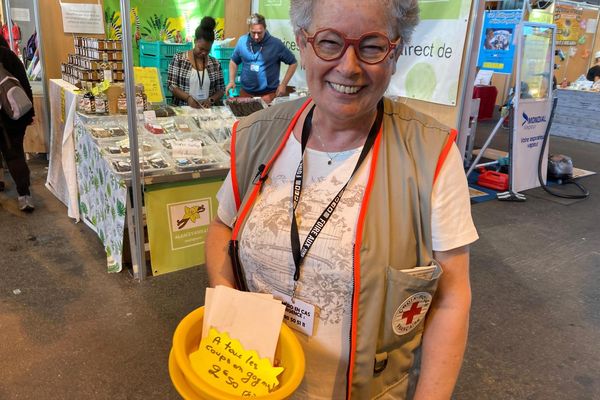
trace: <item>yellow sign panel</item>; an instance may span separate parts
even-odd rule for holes
[[[502,69],[504,68],[504,64],[503,63],[485,62],[482,64],[483,68],[498,69]]]
[[[164,97],[162,91],[159,72],[157,68],[153,67],[134,67],[134,79],[136,84],[142,84],[144,87],[144,91],[147,96],[148,102],[153,103],[160,103],[164,101]]]
[[[277,377],[284,369],[280,367],[273,367],[267,358],[260,358],[256,351],[250,350],[245,350],[239,341],[229,337],[227,333],[220,333],[212,327],[208,336],[202,339],[198,350],[190,355],[190,361],[194,370],[198,376],[216,388],[236,396],[245,397],[254,397],[266,395],[275,390],[279,384]]]

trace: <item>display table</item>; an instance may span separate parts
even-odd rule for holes
[[[148,129],[140,120],[138,130],[145,219],[148,243],[143,244],[149,252],[153,274],[160,274],[204,263],[204,239],[209,225],[217,210],[216,194],[228,171],[229,157],[225,150],[229,147],[227,142],[234,119],[229,110],[213,110],[183,110],[183,115],[170,118],[158,118]],[[75,109],[76,96],[72,86],[55,79],[51,84],[51,95],[53,99],[50,163],[46,185],[51,192],[69,207],[69,216],[81,220],[96,232],[106,251],[108,272],[120,272],[123,265],[126,246],[135,249],[138,244],[133,228],[131,173],[117,168],[130,163],[127,130],[127,116],[89,116],[77,113]],[[105,132],[111,126],[119,126],[119,137],[98,137],[98,132]],[[156,156],[164,157],[165,165],[155,164]],[[134,275],[140,268],[137,260],[133,259]],[[185,133],[174,131],[185,126]],[[218,116],[226,111],[230,113],[226,116]],[[200,138],[202,147],[196,147]]]
[[[226,118],[218,116],[221,111],[216,108],[212,110],[186,110],[192,114],[166,118],[157,118],[152,124],[139,122],[138,137],[146,223],[148,234],[150,255],[153,274],[160,274],[204,263],[204,238],[217,210],[216,194],[228,171],[229,157],[223,149],[228,147],[227,141],[231,134],[230,128],[235,120],[231,114]],[[106,250],[108,272],[120,272],[123,264],[124,240],[125,227],[129,228],[130,249],[139,245],[133,228],[132,196],[129,148],[126,116],[89,117],[78,113],[75,122],[74,140],[80,216],[82,220],[97,233]],[[138,260],[132,259],[135,274],[138,270]]]
[[[480,100],[479,110],[478,117],[478,121],[485,120],[493,118],[494,111],[497,94],[497,90],[495,86],[487,85],[475,85],[473,91],[473,99],[479,98]]]
[[[566,89],[556,89],[555,94],[558,100],[550,132],[551,135],[566,137],[598,143],[600,143],[600,93],[596,92]]]

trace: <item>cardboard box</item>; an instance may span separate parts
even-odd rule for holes
[[[109,114],[118,114],[117,106],[117,102],[120,95],[124,90],[124,85],[121,83],[112,83],[110,87],[105,92],[107,96],[109,104]]]

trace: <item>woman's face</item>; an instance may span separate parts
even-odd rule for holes
[[[193,51],[195,56],[199,58],[206,58],[210,52],[211,51],[212,43],[207,41],[203,39],[197,39],[195,42],[195,46]]]
[[[307,84],[316,105],[329,116],[340,120],[360,118],[374,113],[376,105],[383,95],[395,70],[396,53],[392,51],[381,63],[373,65],[366,64],[358,59],[353,46],[349,46],[341,58],[331,61],[325,61],[317,57],[311,45],[309,45],[301,34],[297,39],[306,71]],[[358,38],[364,33],[376,31],[383,33],[393,42],[398,38],[390,38],[386,18],[381,18],[389,12],[376,0],[353,1],[349,0],[322,0],[315,5],[312,23],[306,33],[311,36],[320,29],[331,28],[341,32],[349,38]]]

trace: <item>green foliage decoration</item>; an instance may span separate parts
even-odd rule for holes
[[[171,28],[171,24],[168,17],[161,15],[153,14],[152,16],[145,20],[145,24],[142,28],[142,33],[145,39],[152,41],[159,41],[170,40],[174,39],[176,33],[176,29]]]

